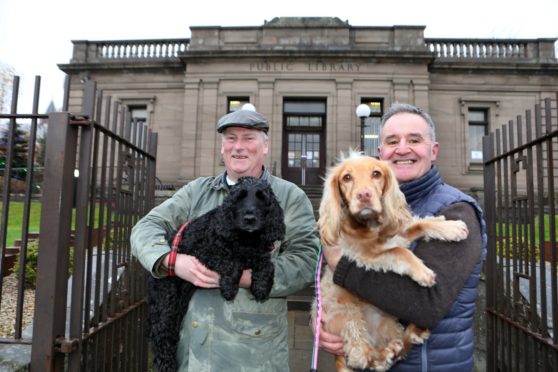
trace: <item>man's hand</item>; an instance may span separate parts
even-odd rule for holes
[[[174,271],[175,271],[175,275],[193,284],[198,287],[205,288],[215,288],[219,287],[219,283],[220,277],[218,273],[209,269],[202,264],[196,257],[184,254],[177,254]],[[163,266],[168,267],[168,254],[163,261]]]
[[[331,270],[334,271],[338,263],[342,256],[341,251],[338,246],[327,246],[323,245],[322,247],[324,256],[327,263]]]
[[[326,332],[323,329],[324,323],[322,319],[321,324],[319,338],[319,345],[320,349],[335,355],[344,356],[343,341],[343,337],[339,336]],[[313,333],[315,333],[315,325],[313,321],[311,325]]]
[[[252,270],[250,269],[245,269],[247,270],[243,270],[240,280],[239,286],[242,288],[249,288],[251,287],[252,279]]]
[[[326,351],[335,355],[344,356],[343,339],[339,336],[329,333],[320,330],[319,345],[321,349]]]

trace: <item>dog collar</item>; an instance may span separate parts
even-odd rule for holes
[[[182,225],[178,231],[173,239],[167,268],[167,273],[169,277],[175,276],[175,271],[174,271],[178,250],[178,246],[182,238],[182,235],[185,228],[189,223],[191,221],[188,221]]]

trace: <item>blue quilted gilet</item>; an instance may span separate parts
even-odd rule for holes
[[[467,280],[448,313],[431,332],[428,342],[421,346],[415,346],[404,360],[396,364],[390,371],[403,372],[436,372],[473,372],[473,331],[472,327],[476,304],[477,294],[477,288],[486,251],[486,227],[481,208],[473,198],[451,186],[444,183],[437,168],[433,166],[430,171],[420,178],[401,185],[400,188],[403,193],[414,214],[422,217],[435,215],[442,210],[452,204],[460,202],[468,202],[475,208],[481,225],[483,247],[481,260],[477,264]]]

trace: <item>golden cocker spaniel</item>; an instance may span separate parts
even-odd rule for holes
[[[388,163],[351,151],[348,157],[341,159],[340,163],[328,170],[319,211],[318,228],[323,244],[327,246],[338,246],[342,254],[368,270],[389,271],[408,276],[422,286],[429,287],[435,285],[435,273],[407,248],[417,238],[457,241],[465,239],[469,233],[463,221],[447,221],[442,217],[413,218],[393,172]],[[429,337],[429,332],[412,324],[404,329],[397,319],[333,283],[331,270],[326,264],[320,284],[323,330],[343,337],[345,357],[336,357],[337,371],[349,371],[353,368],[372,368],[379,372],[390,368],[394,362],[404,357],[413,345],[422,343]],[[312,313],[315,322],[317,305],[315,300]]]

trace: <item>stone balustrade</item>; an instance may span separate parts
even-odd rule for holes
[[[434,52],[437,59],[444,60],[510,60],[519,60],[543,62],[548,61],[556,62],[556,58],[554,50],[556,39],[435,39],[432,38],[424,40],[429,51]]]
[[[178,55],[186,51],[189,45],[190,39],[153,39],[151,40],[120,40],[98,41],[73,41],[74,47],[72,63],[91,63],[106,62],[112,60],[117,61],[132,60],[155,60],[176,59]]]
[[[480,62],[485,61],[498,61],[505,62],[509,60],[544,63],[556,63],[555,46],[556,39],[446,39],[424,38],[424,50],[432,52],[437,60],[444,61],[476,60]],[[111,61],[162,60],[173,60],[190,50],[190,39],[154,39],[151,40],[73,41],[74,47],[73,57],[70,63],[103,63]],[[358,49],[362,51],[363,46],[359,45]]]

